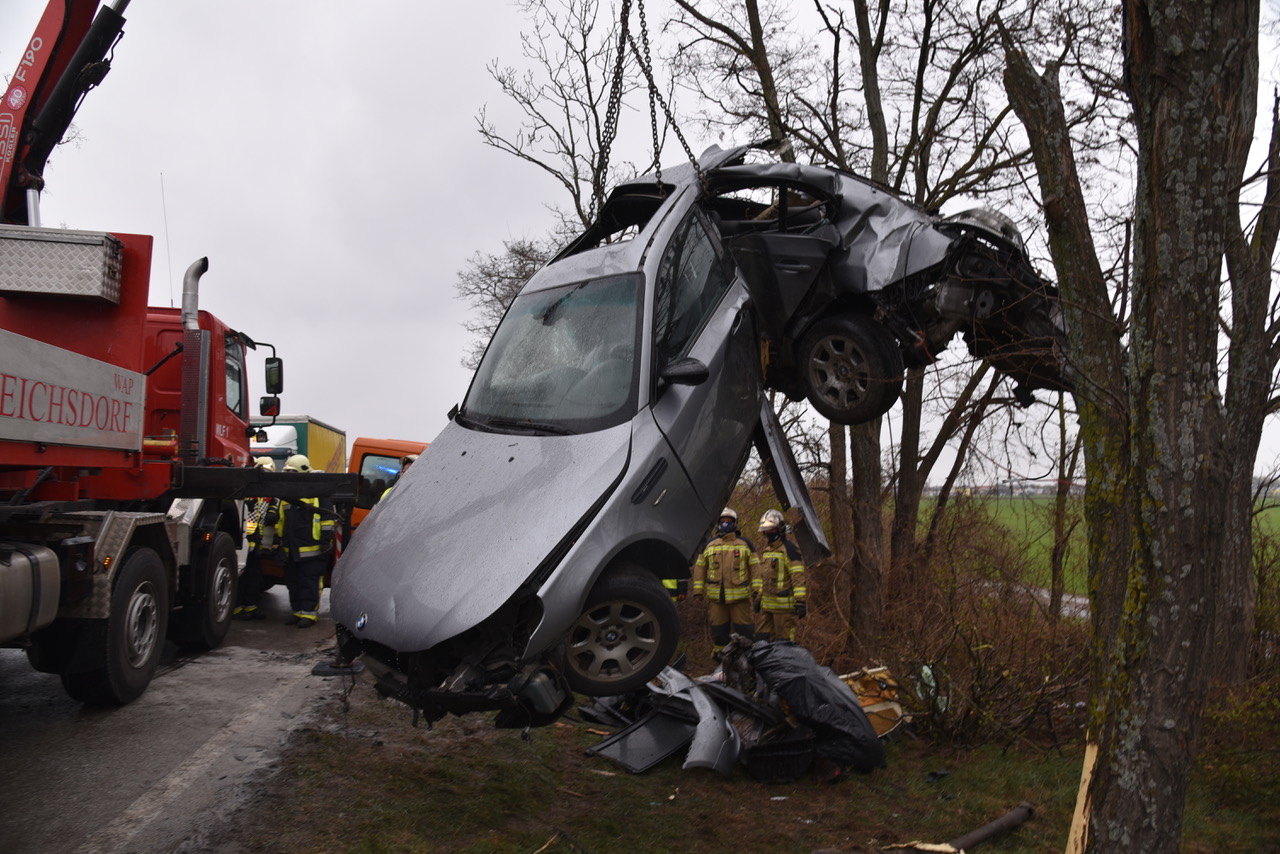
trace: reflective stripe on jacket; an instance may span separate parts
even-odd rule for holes
[[[275,525],[266,524],[266,516],[271,507],[277,503],[277,499],[269,498],[246,499],[246,505],[249,509],[244,528],[245,536],[249,542],[252,549],[269,552],[274,545],[277,533],[278,517]]]
[[[692,590],[694,594],[703,593],[713,601],[727,602],[742,601],[750,598],[752,581],[759,559],[748,542],[734,535],[716,538],[710,542],[693,568],[693,581]]]
[[[796,546],[785,538],[766,546],[760,556],[760,569],[753,583],[753,590],[761,596],[761,606],[763,610],[779,612],[791,611],[796,601],[805,601],[807,594],[801,553]]]
[[[280,516],[276,529],[281,543],[290,555],[296,557],[306,557],[321,554],[323,540],[328,536],[332,536],[335,529],[334,520],[319,513],[313,513],[288,501],[281,501]],[[306,498],[299,501],[313,507],[329,509],[329,501],[322,502],[317,498]]]

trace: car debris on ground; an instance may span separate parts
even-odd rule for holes
[[[841,779],[849,773],[868,773],[887,766],[882,739],[908,719],[898,701],[897,683],[885,667],[839,675],[817,663],[807,649],[788,641],[754,642],[735,634],[722,652],[720,665],[711,674],[694,678],[669,665],[645,690],[621,696],[597,697],[577,709],[584,720],[619,729],[586,751],[587,755],[608,757],[631,773],[643,773],[684,748],[686,753],[682,769],[705,768],[730,777],[740,763],[755,780],[766,783],[792,783],[807,775],[825,783]]]

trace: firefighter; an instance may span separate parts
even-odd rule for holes
[[[381,495],[378,500],[385,499],[392,491],[401,478],[405,475],[414,462],[416,462],[419,456],[418,454],[408,454],[399,459],[400,469],[393,481]]]
[[[283,501],[277,528],[279,540],[285,562],[285,579],[290,601],[291,615],[284,621],[301,629],[315,626],[318,620],[318,609],[323,577],[328,564],[327,556],[334,546],[336,529],[332,505],[327,499],[306,498]],[[312,472],[312,467],[306,455],[297,454],[290,457],[283,468],[283,472]]]
[[[245,525],[245,536],[249,546],[238,588],[238,604],[233,615],[238,620],[263,620],[266,616],[260,605],[263,581],[262,560],[264,556],[272,556],[275,550],[276,528],[279,518],[279,501],[272,498],[252,498],[245,501],[247,513]],[[270,457],[262,456],[254,460],[255,466],[264,471],[275,472],[275,463]]]
[[[758,558],[751,544],[739,536],[736,511],[726,506],[720,515],[716,530],[718,536],[709,543],[693,568],[692,594],[695,601],[707,597],[709,621],[715,652],[719,653],[730,641],[732,632],[741,635],[749,640],[753,638],[752,603],[752,582],[758,567]]]
[[[785,537],[787,528],[783,514],[774,508],[764,513],[759,524],[759,532],[766,539],[760,554],[759,570],[753,582],[756,604],[755,639],[795,641],[798,623],[807,613],[807,594],[802,556],[797,546]]]

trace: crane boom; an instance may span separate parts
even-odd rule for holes
[[[130,0],[120,0],[98,10],[98,0],[50,0],[18,63],[0,105],[0,221],[15,224],[39,225],[38,198],[44,184],[43,171],[50,153],[65,134],[85,93],[102,81],[110,66],[107,54],[122,32],[124,21],[122,13]]]

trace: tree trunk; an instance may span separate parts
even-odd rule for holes
[[[1069,526],[1067,519],[1069,499],[1075,476],[1080,447],[1079,442],[1070,442],[1068,438],[1066,409],[1059,394],[1058,416],[1059,420],[1059,445],[1058,472],[1053,513],[1054,540],[1051,557],[1050,603],[1049,608],[1051,616],[1055,619],[1061,616],[1064,591],[1065,561],[1070,537],[1076,526],[1073,521]]]
[[[1117,433],[1122,411],[1115,376],[1082,369],[1077,386],[1090,492],[1086,501],[1094,607],[1092,746],[1069,851],[1173,852],[1178,849],[1185,798],[1212,662],[1210,643],[1222,557],[1225,494],[1230,473],[1223,447],[1227,424],[1218,395],[1217,354],[1219,273],[1250,138],[1257,71],[1257,4],[1247,0],[1186,2],[1170,9],[1124,0],[1123,37],[1127,88],[1134,108],[1138,154],[1138,187],[1135,223],[1133,313],[1127,362],[1129,431]],[[1033,139],[1055,264],[1061,276],[1069,323],[1082,321],[1070,340],[1077,359],[1117,370],[1110,334],[1078,310],[1097,295],[1068,263],[1097,260],[1089,240],[1054,68],[1037,78],[1021,54],[1007,54],[1006,89]]]
[[[884,563],[884,543],[881,484],[880,439],[881,418],[851,429],[852,512],[855,538],[853,561],[854,596],[851,610],[854,638],[860,654],[868,661],[878,658],[883,613],[882,570]]]
[[[903,395],[898,470],[890,534],[890,572],[894,580],[894,590],[911,590],[915,587],[917,530],[925,477],[919,471],[923,374],[919,369],[908,372]]]
[[[852,567],[855,544],[849,482],[846,429],[843,425],[832,423],[827,427],[830,452],[829,479],[827,501],[831,538],[832,558],[836,568],[835,577],[835,588],[830,592],[833,600],[852,606],[854,593]]]
[[[1272,382],[1280,352],[1274,345],[1270,326],[1271,260],[1275,254],[1280,223],[1280,95],[1273,97],[1271,136],[1268,151],[1264,201],[1251,239],[1238,230],[1228,242],[1227,265],[1232,288],[1231,309],[1231,336],[1225,404],[1230,415],[1228,449],[1231,473],[1227,496],[1228,514],[1225,525],[1224,566],[1214,643],[1218,656],[1215,665],[1215,676],[1229,683],[1240,684],[1248,675],[1249,655],[1255,637],[1257,588],[1253,560],[1253,472],[1264,420],[1270,411]]]

